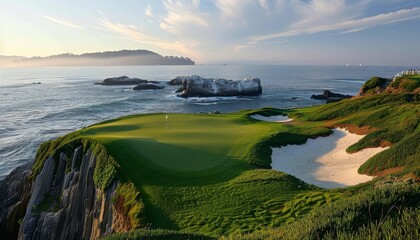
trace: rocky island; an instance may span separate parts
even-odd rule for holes
[[[237,81],[223,79],[211,78],[205,78],[198,76],[192,75],[194,76],[179,77],[172,80],[167,84],[174,85],[179,85],[179,83],[182,83],[182,87],[176,92],[180,92],[177,96],[185,98],[192,97],[205,97],[228,96],[256,96],[262,94],[262,90],[261,81],[259,78],[247,78],[243,80]]]

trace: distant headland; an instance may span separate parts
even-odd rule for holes
[[[187,57],[169,56],[163,56],[157,53],[147,50],[122,50],[118,51],[112,51],[89,53],[80,54],[80,55],[68,53],[43,57],[29,57],[31,58],[15,56],[11,57],[7,56],[0,56],[0,66],[13,66],[11,67],[20,66],[125,66],[148,65],[195,65],[194,61]]]

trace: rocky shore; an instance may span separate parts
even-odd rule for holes
[[[89,150],[84,151],[82,145],[73,150],[70,157],[63,151],[56,160],[52,155],[46,159],[41,171],[36,177],[34,182],[31,178],[31,164],[27,164],[16,169],[0,183],[0,226],[0,236],[5,239],[96,239],[114,232],[124,232],[132,229],[129,219],[121,208],[115,205],[112,200],[120,183],[116,180],[111,183],[109,187],[103,190],[97,187],[94,182],[94,171],[97,165],[97,157]]]

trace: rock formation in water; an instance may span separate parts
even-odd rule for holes
[[[0,183],[0,224],[0,235],[2,239],[38,239],[42,240],[51,239],[96,239],[114,232],[124,232],[132,229],[132,225],[124,207],[117,206],[113,199],[119,184],[119,180],[115,180],[103,191],[94,184],[94,172],[97,165],[97,158],[90,149],[83,152],[83,146],[78,146],[69,157],[63,151],[56,160],[52,155],[45,160],[41,171],[36,177],[34,181],[31,180],[31,172],[29,164],[16,169]]]
[[[321,95],[312,95],[311,97],[312,99],[321,100],[326,100],[327,103],[333,102],[337,102],[347,98],[351,98],[353,96],[349,95],[346,95],[338,93],[335,93],[328,90],[324,90],[323,94]]]
[[[165,88],[163,87],[155,84],[147,83],[143,83],[141,84],[140,84],[134,87],[133,90],[157,90]]]
[[[182,81],[182,86],[183,90],[178,96],[183,98],[194,97],[204,97],[227,96],[256,96],[262,94],[262,90],[261,81],[259,78],[247,78],[243,80],[236,81],[223,79],[203,78],[202,77],[193,75],[193,76],[184,77]]]
[[[116,85],[134,85],[147,83],[150,81],[138,78],[130,78],[126,76],[120,76],[118,77],[107,78],[102,81],[103,82],[95,83],[96,84],[109,86]]]

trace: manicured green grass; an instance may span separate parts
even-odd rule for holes
[[[132,153],[137,160],[151,168],[173,175],[199,175],[203,172],[216,172],[230,165],[242,160],[249,150],[260,138],[268,133],[271,129],[263,125],[242,123],[238,115],[229,117],[216,115],[190,115],[170,114],[167,121],[164,114],[153,114],[126,118],[93,126],[83,131],[82,135],[99,142],[111,150],[111,156],[122,156],[128,152]],[[116,144],[119,148],[113,148]]]

